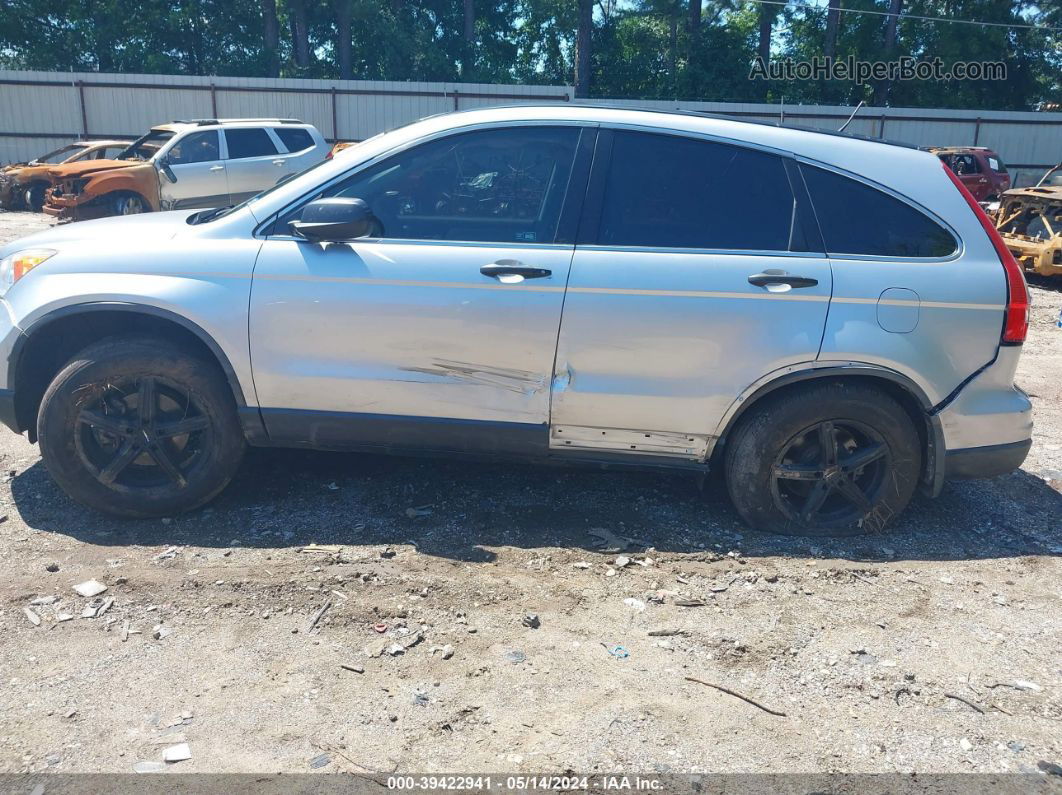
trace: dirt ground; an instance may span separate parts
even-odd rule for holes
[[[161,767],[164,749],[187,741],[192,758],[165,766],[169,772],[893,772],[1036,772],[1038,762],[1062,763],[1062,391],[1062,280],[1035,286],[1032,327],[1018,381],[1033,397],[1037,421],[1033,451],[1022,471],[990,481],[951,483],[938,500],[918,499],[887,535],[837,540],[786,539],[748,532],[712,482],[703,494],[688,476],[617,473],[289,451],[252,451],[232,486],[211,507],[168,521],[117,521],[74,506],[51,482],[33,445],[5,431],[0,439],[0,705],[0,771],[118,772]],[[43,224],[42,216],[0,212],[0,240],[10,240]],[[106,584],[102,616],[80,617],[90,602],[72,588],[92,578]],[[784,716],[776,715],[686,677],[725,686]]]

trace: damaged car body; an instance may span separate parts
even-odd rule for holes
[[[52,169],[50,175],[56,186],[48,193],[44,211],[63,220],[77,220],[175,209],[220,207],[237,203],[323,159],[327,146],[315,127],[292,119],[210,119],[172,122],[154,127],[111,160],[79,164],[66,164]]]
[[[78,141],[43,155],[27,163],[10,165],[0,170],[0,206],[9,209],[26,209],[39,212],[44,204],[46,192],[54,182],[49,171],[57,164],[84,163],[112,158],[129,146],[130,141],[112,140]]]
[[[230,209],[173,212],[60,227],[0,249],[0,357],[0,420],[38,441],[45,465],[68,494],[93,508],[125,516],[168,516],[206,503],[230,482],[246,445],[502,457],[594,466],[676,468],[699,475],[719,469],[739,515],[754,528],[797,534],[876,532],[901,513],[917,489],[936,496],[948,477],[992,477],[1020,466],[1031,445],[1031,403],[1012,381],[1028,326],[1028,294],[1023,275],[995,228],[957,177],[926,151],[851,137],[687,114],[598,107],[527,106],[470,110],[426,119],[366,141]]]
[[[1044,276],[1062,276],[1062,164],[1048,171],[1035,187],[1009,190],[1003,194],[1000,205],[995,217],[997,226],[1008,247],[1025,270]]]

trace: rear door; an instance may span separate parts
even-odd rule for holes
[[[271,134],[275,136],[279,142],[282,151],[278,158],[284,162],[278,167],[282,177],[296,174],[313,164],[323,159],[327,151],[326,147],[318,147],[316,141],[307,128],[292,126],[270,128]]]
[[[730,405],[748,387],[767,374],[815,359],[822,337],[831,291],[831,271],[810,217],[806,195],[795,166],[780,155],[701,139],[630,130],[602,131],[565,301],[552,394],[550,448],[580,455],[664,455],[695,461],[704,457],[708,441]]]
[[[228,176],[229,201],[233,204],[239,203],[274,185],[284,177],[287,159],[279,150],[276,142],[265,127],[228,127],[224,129],[227,146],[227,159],[225,164]]]

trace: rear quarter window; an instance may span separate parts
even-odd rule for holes
[[[296,153],[310,148],[314,146],[314,139],[306,129],[300,128],[272,128],[287,149],[289,153]]]
[[[818,220],[828,254],[924,258],[947,257],[957,251],[957,242],[950,232],[924,213],[888,194],[861,182],[827,170],[802,164],[801,168]]]

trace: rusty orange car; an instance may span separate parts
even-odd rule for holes
[[[86,163],[113,158],[130,145],[130,141],[114,140],[77,141],[40,156],[26,163],[13,164],[0,170],[0,206],[9,209],[25,209],[40,211],[44,203],[46,190],[53,185],[48,171],[58,164]]]
[[[166,210],[212,208],[237,204],[324,159],[328,146],[315,126],[293,119],[203,119],[166,123],[154,127],[111,160],[60,165],[50,170],[55,186],[48,192],[44,211],[65,221]]]

